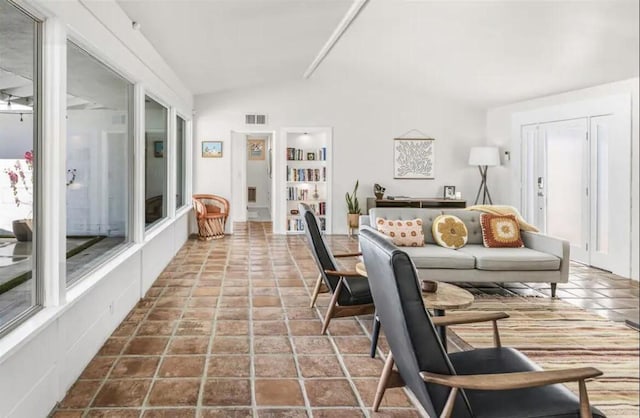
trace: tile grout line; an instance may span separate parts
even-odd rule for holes
[[[226,271],[229,259],[229,254],[231,246],[229,245],[227,249],[224,265],[222,271],[215,310],[212,320],[211,329],[211,333],[205,355],[205,359],[196,405],[196,416],[200,417],[203,409],[203,400],[205,388],[207,382],[209,365],[212,357],[211,353],[213,346],[214,339],[216,335],[217,323],[217,319],[223,297],[222,292],[224,281],[226,277]],[[205,267],[208,263],[210,255],[215,252],[217,240],[213,240],[209,242],[209,249],[203,262],[202,270],[206,268]]]

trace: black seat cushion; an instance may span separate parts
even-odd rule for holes
[[[349,277],[345,277],[344,284],[348,291],[348,298],[340,301],[340,305],[350,305],[369,304],[374,302],[370,291],[370,287],[367,278]]]
[[[575,418],[579,416],[579,398],[563,385],[557,384],[533,388],[510,390],[483,391],[473,390],[465,390],[474,416],[480,418],[510,418],[525,417],[530,418],[541,417],[564,418]],[[503,373],[539,370],[542,369],[517,350],[510,348],[487,348],[449,354],[450,359],[458,375]],[[604,414],[592,407],[593,418],[605,418]]]

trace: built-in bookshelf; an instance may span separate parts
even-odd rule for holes
[[[327,228],[330,224],[329,198],[330,194],[330,160],[331,130],[327,128],[313,130],[290,131],[286,132],[286,141],[285,198],[286,219],[284,226],[286,233],[295,234],[304,232],[304,223],[299,213],[299,203],[306,203],[312,208],[317,216],[322,231],[327,232]]]

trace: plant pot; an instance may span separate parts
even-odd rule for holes
[[[32,219],[21,219],[19,220],[14,220],[12,223],[12,227],[14,235],[18,241],[26,242],[32,240]]]
[[[384,193],[382,192],[374,192],[376,199],[377,200],[382,200],[384,195]]]
[[[358,228],[359,224],[359,220],[360,214],[348,214],[348,223],[350,228]]]

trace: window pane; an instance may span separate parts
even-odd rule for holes
[[[151,98],[147,96],[145,99],[145,200],[145,223],[147,227],[166,216],[166,201],[167,167],[165,151],[167,138],[167,109]]]
[[[180,208],[185,204],[184,195],[184,181],[185,177],[184,172],[185,166],[184,162],[185,130],[185,121],[177,115],[176,120],[176,208]]]
[[[37,107],[33,105],[37,98],[37,86],[34,82],[35,66],[37,62],[37,23],[5,0],[0,0],[0,330],[7,327],[12,321],[38,303],[36,288],[33,237],[37,220],[34,215],[34,201],[36,186],[34,168],[34,152],[37,148]]]
[[[66,159],[67,175],[66,179],[67,243],[67,283],[71,284],[110,257],[128,242],[130,169],[130,119],[129,115],[132,90],[131,84],[73,43],[68,41],[67,58],[67,140]]]

